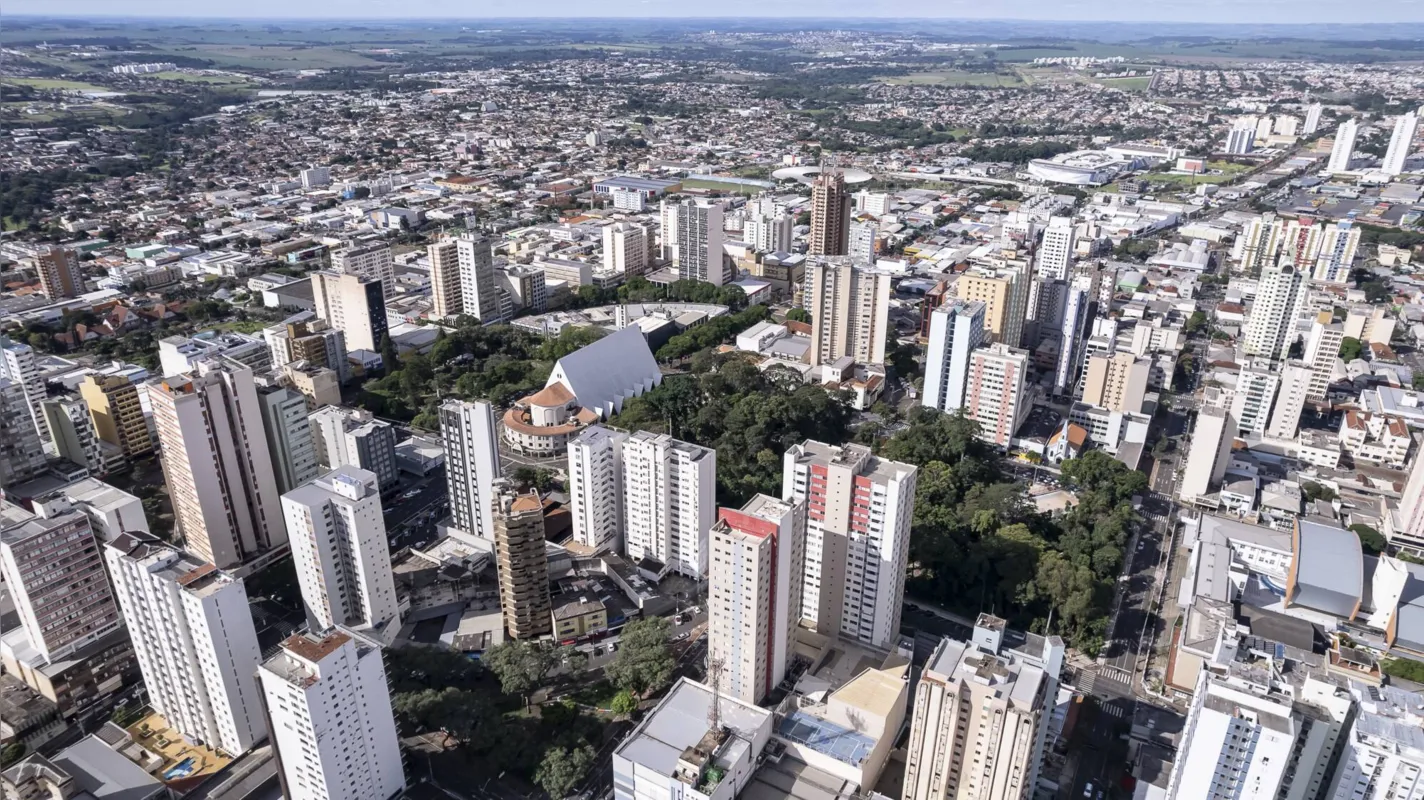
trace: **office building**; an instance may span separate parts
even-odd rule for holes
[[[1413,144],[1418,124],[1417,112],[1411,111],[1396,118],[1388,148],[1380,170],[1389,176],[1396,176],[1404,172],[1406,161],[1413,151]]]
[[[970,354],[985,342],[985,306],[983,302],[953,299],[937,307],[931,314],[922,401],[923,406],[951,413],[963,407],[968,380]]]
[[[1199,410],[1190,441],[1190,446],[1179,489],[1181,501],[1191,503],[1208,496],[1214,487],[1219,487],[1229,462],[1230,453],[1235,440],[1237,423],[1228,409],[1212,405],[1205,405]]]
[[[1280,375],[1280,385],[1274,410],[1271,412],[1270,421],[1266,429],[1266,436],[1281,439],[1294,439],[1299,428],[1300,418],[1311,387],[1313,372],[1308,364],[1300,361],[1289,361],[1283,365]]]
[[[956,296],[965,300],[976,300],[985,303],[985,328],[994,341],[1013,347],[1020,346],[1030,289],[1030,282],[1021,270],[1014,268],[992,268],[974,267],[961,275],[954,285]]]
[[[98,543],[88,517],[61,495],[33,503],[33,511],[0,499],[0,572],[29,645],[44,662],[57,662],[119,630],[123,624],[108,581]]]
[[[822,172],[812,182],[811,221],[807,253],[812,256],[848,256],[848,242],[851,213],[851,196],[845,181],[844,175],[839,172]]]
[[[602,234],[603,244],[603,264],[606,270],[631,277],[642,275],[649,271],[649,260],[651,232],[642,225],[626,222],[617,222],[603,228]]]
[[[171,377],[151,387],[149,393],[163,451],[163,464],[177,524],[188,550],[221,569],[230,569],[287,543],[287,536],[280,519],[279,497],[255,382],[251,370],[204,362],[196,375]]]
[[[104,556],[133,645],[151,707],[165,719],[175,734],[235,756],[245,752],[267,736],[255,676],[261,655],[243,581],[156,539],[139,533],[125,533],[104,546]]]
[[[964,406],[965,416],[979,424],[979,438],[1003,450],[1007,450],[1017,429],[1026,417],[1031,405],[1027,393],[1028,352],[997,343],[970,352]]]
[[[1358,131],[1358,122],[1352,118],[1341,123],[1336,132],[1330,156],[1325,170],[1328,175],[1348,171],[1353,156],[1355,143]]]
[[[1323,109],[1322,104],[1317,102],[1312,104],[1307,107],[1304,121],[1301,131],[1303,136],[1309,136],[1315,133],[1319,128]]]
[[[47,448],[52,447],[51,438],[45,420],[42,403],[47,396],[47,392],[34,349],[27,345],[0,335],[0,378],[7,379],[17,385],[24,394],[23,412],[26,419],[35,430],[42,444]]]
[[[700,580],[707,572],[707,533],[715,520],[716,451],[677,440],[668,435],[639,431],[631,434],[622,443],[623,474],[622,478],[625,552],[630,561],[652,560],[675,572]]]
[[[548,635],[552,628],[549,576],[545,544],[543,505],[537,492],[519,495],[507,486],[496,489],[493,498],[494,537],[501,605],[506,631],[513,639],[527,639]]]
[[[291,536],[293,557],[309,624],[316,631],[339,625],[374,631],[389,641],[399,626],[399,609],[389,555],[389,549],[376,475],[359,467],[343,465],[304,485],[284,494],[281,502],[286,525]]]
[[[832,364],[845,356],[863,364],[884,364],[885,348],[889,327],[891,275],[873,268],[854,266],[847,258],[813,260],[807,269],[808,299],[806,306],[812,317],[810,361],[812,365]]]
[[[914,708],[909,728],[903,796],[905,800],[953,800],[971,798],[986,800],[1022,800],[1036,796],[1047,728],[1056,698],[1057,676],[1063,653],[1061,640],[1030,635],[1032,641],[1019,650],[1007,650],[1002,643],[1006,627],[1004,620],[981,614],[970,641],[943,638],[925,665],[914,695]]]
[[[573,540],[579,544],[596,551],[622,552],[624,501],[622,444],[628,437],[627,433],[599,425],[594,425],[585,429],[568,443],[568,487],[573,525]]]
[[[1048,225],[1044,230],[1043,239],[1037,254],[1037,277],[1041,280],[1064,280],[1071,277],[1071,267],[1075,244],[1075,233],[1072,218],[1055,216],[1050,218]]]
[[[506,266],[496,272],[502,294],[502,303],[506,303],[514,311],[536,314],[546,312],[548,305],[547,275],[545,270],[535,267],[515,264]]]
[[[872,221],[853,221],[850,226],[848,253],[852,263],[873,266],[876,262],[876,246],[879,230],[878,222]]]
[[[1353,261],[1360,242],[1361,230],[1348,220],[1338,222],[1326,229],[1322,237],[1322,242],[1314,269],[1314,280],[1339,285],[1348,284]]]
[[[1312,320],[1307,334],[1304,352],[1304,362],[1310,366],[1312,374],[1307,400],[1316,403],[1324,403],[1338,363],[1345,332],[1343,324],[1333,322],[1333,311],[1321,311]]]
[[[793,242],[794,220],[787,214],[772,215],[753,214],[744,221],[743,238],[748,245],[759,253],[790,252]]]
[[[1265,266],[1262,270],[1255,300],[1251,306],[1243,337],[1243,349],[1246,354],[1284,360],[1297,336],[1297,322],[1304,307],[1308,290],[1306,275],[1294,266]]]
[[[44,473],[47,468],[45,452],[38,433],[31,421],[28,403],[22,385],[0,376],[0,488],[9,487],[32,479]]]
[[[493,497],[495,481],[501,477],[497,432],[492,406],[484,401],[470,402],[452,399],[443,402],[439,410],[452,525],[464,535],[493,542]]]
[[[120,375],[90,375],[85,376],[79,384],[79,392],[89,410],[95,431],[101,441],[120,447],[127,458],[138,458],[153,453],[154,442],[138,391],[128,377]]]
[[[318,465],[325,470],[333,470],[345,466],[352,466],[375,473],[381,493],[388,493],[397,488],[399,481],[395,452],[396,430],[390,423],[376,418],[367,410],[340,406],[325,406],[309,415]]]
[[[430,263],[430,270],[433,306],[431,315],[438,320],[458,315],[464,312],[460,265],[457,241],[453,239],[442,239],[428,245],[427,252]]]
[[[1260,435],[1266,430],[1268,417],[1276,398],[1282,377],[1276,370],[1263,367],[1247,367],[1239,371],[1230,409],[1230,415],[1237,422],[1237,432],[1250,435]]]
[[[475,317],[485,324],[504,321],[506,317],[503,313],[500,292],[496,278],[492,242],[487,236],[473,233],[463,233],[456,241],[457,254],[460,276],[463,313]]]
[[[103,445],[96,435],[88,409],[83,400],[77,396],[46,398],[41,404],[46,427],[49,432],[56,455],[88,470],[91,475],[102,476],[108,471],[106,465],[110,460],[106,455]],[[113,453],[121,459],[122,455],[118,448],[112,448]]]
[[[384,299],[395,298],[396,292],[394,262],[390,245],[379,242],[353,244],[345,248],[334,250],[329,257],[332,269],[343,274],[354,275],[366,280],[378,280],[381,284]]]
[[[299,633],[283,641],[276,654],[263,663],[257,673],[273,747],[282,797],[288,800],[388,800],[401,794],[405,787],[403,761],[380,644],[358,632],[339,628]]]
[[[322,270],[311,274],[314,303],[317,315],[344,335],[346,346],[353,349],[379,353],[382,340],[389,334],[385,308],[385,298],[380,280]]]
[[[805,507],[798,501],[788,502],[758,494],[739,510],[722,508],[709,536],[711,555],[708,576],[708,657],[721,659],[724,666],[721,687],[726,695],[751,703],[761,702],[785,676],[795,644],[795,629],[801,617],[801,583],[804,571]]]
[[[323,320],[315,319],[310,321],[285,323],[264,329],[263,334],[271,353],[271,366],[280,369],[294,362],[304,362],[310,366],[323,367],[335,373],[339,383],[344,383],[350,378],[351,367],[348,359],[344,333]]]
[[[315,478],[319,472],[317,453],[312,431],[306,399],[301,393],[268,378],[258,380],[258,398],[278,493],[285,493]]]
[[[863,445],[834,446],[810,440],[789,449],[784,458],[782,498],[806,503],[807,531],[802,616],[817,632],[860,642],[880,649],[894,649],[899,635],[917,472],[914,466],[877,458]]]
[[[1087,358],[1082,402],[1110,410],[1136,414],[1141,411],[1148,386],[1152,362],[1145,358],[1138,358],[1126,351],[1110,355],[1094,355]]]
[[[77,251],[69,248],[51,245],[43,248],[34,256],[35,267],[40,283],[42,293],[51,301],[58,301],[79,296],[86,291],[83,275]]]
[[[688,199],[674,206],[676,243],[674,267],[682,279],[697,280],[720,286],[724,283],[723,242],[723,208],[719,203],[701,199]],[[668,234],[664,231],[665,242]]]

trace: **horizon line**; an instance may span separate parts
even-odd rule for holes
[[[411,15],[383,17],[301,16],[164,15],[142,14],[132,15],[49,12],[19,12],[7,14],[7,18],[125,21],[181,21],[192,20],[255,23],[278,21],[295,22],[410,24],[420,22],[508,21],[515,22],[638,20],[689,22],[704,21],[753,20],[876,22],[886,23],[927,21],[1004,22],[1012,23],[1061,22],[1089,25],[1158,25],[1187,23],[1225,28],[1240,27],[1376,27],[1406,25],[1424,25],[1424,19],[1388,21],[1303,21],[1289,22],[1207,21],[1189,18],[1174,18],[1135,20],[1043,17],[888,16],[847,17],[842,15],[826,17],[785,14],[740,14],[721,16],[641,16],[610,14],[591,16],[431,16]],[[1418,38],[1403,35],[1394,38]]]

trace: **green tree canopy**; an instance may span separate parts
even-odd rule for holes
[[[626,625],[620,637],[619,647],[613,659],[605,668],[605,675],[619,688],[641,696],[661,688],[670,680],[675,664],[669,641],[669,625],[666,617],[642,618]]]

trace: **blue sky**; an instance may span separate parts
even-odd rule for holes
[[[1424,21],[1424,0],[1384,0],[1355,4],[1332,0],[1027,0],[1000,0],[988,3],[978,0],[721,0],[713,4],[684,0],[536,0],[520,4],[493,0],[247,0],[6,0],[6,13],[85,16],[124,16],[371,19],[534,17],[807,17],[886,18],[921,17],[1144,22],[1171,21],[1231,23],[1352,23]]]

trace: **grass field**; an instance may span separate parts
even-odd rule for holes
[[[1251,166],[1220,161],[1213,161],[1207,163],[1208,173],[1197,175],[1150,173],[1144,177],[1148,182],[1159,185],[1179,187],[1185,189],[1201,184],[1221,184],[1251,170]]]
[[[211,75],[195,73],[166,71],[166,72],[152,73],[141,77],[155,78],[164,80],[235,86],[236,85],[249,85],[250,82],[233,75]]]
[[[1095,79],[1096,82],[1106,87],[1119,89],[1129,91],[1146,91],[1150,86],[1152,79],[1150,76],[1137,76],[1139,77],[1109,78]]]
[[[1026,85],[1020,76],[993,73],[956,70],[939,70],[885,78],[881,81],[891,85],[914,85],[1016,88]]]
[[[682,181],[683,187],[687,188],[739,193],[750,195],[754,195],[763,191],[762,187],[751,185],[745,185],[721,182],[714,179],[687,179]]]
[[[16,85],[29,86],[36,89],[51,90],[99,91],[105,91],[106,87],[82,81],[50,78],[32,78],[0,76],[0,82]]]
[[[194,47],[155,52],[155,57],[169,54],[211,60],[217,68],[228,67],[271,70],[323,69],[378,66],[386,63],[341,46],[219,46],[199,45]]]

